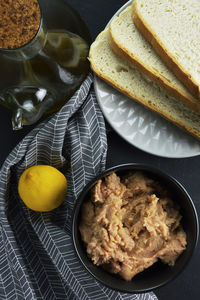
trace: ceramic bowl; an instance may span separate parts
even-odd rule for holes
[[[147,165],[137,164],[133,164],[129,164],[116,166],[106,170],[86,186],[78,198],[74,211],[72,230],[74,246],[78,256],[83,265],[90,274],[97,280],[109,288],[123,292],[134,293],[142,293],[153,290],[166,284],[177,277],[185,267],[191,258],[197,243],[198,238],[199,228],[197,213],[191,198],[185,189],[176,179],[160,170]],[[89,196],[90,191],[93,187],[98,179],[102,178],[110,173],[114,171],[119,175],[132,171],[137,171],[135,170],[144,172],[155,178],[169,189],[172,193],[174,201],[178,203],[182,217],[181,223],[187,236],[187,245],[186,249],[179,257],[173,267],[171,267],[159,261],[149,268],[138,274],[130,281],[126,281],[114,274],[109,273],[99,266],[94,265],[91,260],[87,255],[85,245],[83,244],[79,230],[80,216],[80,210],[83,203]]]

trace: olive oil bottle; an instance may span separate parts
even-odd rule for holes
[[[54,112],[61,108],[64,103],[69,100],[79,87],[89,72],[89,62],[87,58],[89,50],[89,34],[81,18],[63,1],[54,0],[48,1],[48,6],[57,4],[53,16],[48,12],[47,5],[45,8],[45,0],[40,1],[41,11],[41,18],[39,30],[35,36],[30,42],[23,46],[15,49],[0,49],[0,103],[8,107],[13,111],[12,122],[13,129],[20,129],[23,125],[32,124],[39,120],[45,114]],[[76,29],[74,26],[74,21],[76,24]],[[64,15],[67,20],[65,23]]]

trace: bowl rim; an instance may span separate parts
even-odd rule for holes
[[[199,223],[197,211],[191,197],[183,185],[174,177],[167,172],[155,167],[148,164],[140,163],[127,163],[123,164],[120,164],[107,168],[92,179],[86,185],[80,193],[76,200],[73,210],[72,229],[72,236],[73,244],[76,254],[81,262],[83,266],[92,277],[99,282],[105,286],[111,289],[119,292],[132,293],[143,293],[150,292],[158,288],[162,287],[171,282],[179,276],[186,267],[191,260],[194,254],[197,247],[199,235]],[[153,285],[153,286],[148,288],[144,288],[136,289],[138,288],[129,289],[125,289],[118,287],[113,287],[106,282],[98,278],[90,269],[85,263],[82,258],[79,252],[76,242],[75,230],[76,226],[76,220],[79,214],[85,196],[88,192],[92,186],[94,186],[95,182],[113,172],[117,172],[125,170],[130,168],[137,169],[141,169],[141,171],[148,172],[154,174],[158,177],[161,176],[162,178],[172,182],[186,197],[191,208],[193,212],[193,216],[195,225],[195,230],[194,237],[195,235],[194,243],[193,247],[186,261],[180,269],[166,280],[162,283]],[[85,254],[87,258],[87,253],[85,253]]]

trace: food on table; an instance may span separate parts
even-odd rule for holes
[[[92,68],[96,74],[117,89],[126,95],[147,107],[161,115],[182,129],[188,132],[200,140],[200,119],[199,114],[191,110],[180,101],[168,95],[166,91],[157,86],[151,81],[139,72],[132,64],[113,52],[110,46],[109,28],[100,33],[95,42],[91,45],[89,57]]]
[[[113,51],[129,60],[140,72],[147,76],[159,86],[166,89],[168,93],[172,96],[177,97],[177,99],[183,102],[186,106],[200,114],[200,101],[194,97],[190,93],[184,85],[180,82],[169,68],[165,64],[153,48],[138,30],[133,21],[133,17],[135,13],[135,8],[131,5],[121,12],[119,16],[115,17],[112,21],[110,25],[110,32],[111,42],[110,44]]]
[[[27,207],[35,211],[44,212],[50,211],[56,208],[62,204],[66,196],[67,190],[67,181],[64,175],[60,171],[53,167],[48,165],[35,165],[25,170],[20,177],[18,185],[18,191],[21,198]]]
[[[102,266],[108,271],[119,275],[126,280],[131,280],[135,275],[154,264],[159,259],[164,263],[173,266],[176,260],[186,247],[186,235],[181,225],[181,218],[178,205],[172,200],[173,196],[161,183],[142,172],[136,171],[120,177],[114,172],[104,178],[97,181],[92,191],[90,199],[83,203],[81,214],[81,220],[79,228],[89,256],[94,264],[98,266]]]
[[[131,5],[123,10],[119,15],[114,17],[108,27],[100,33],[90,48],[89,58],[93,71],[101,78],[124,94],[159,114],[185,131],[200,139],[200,103],[198,97],[199,90],[198,81],[198,67],[196,63],[198,60],[198,39],[193,38],[197,31],[198,27],[198,0],[192,0],[192,5],[187,5],[191,2],[187,0],[183,2],[177,1],[173,6],[171,1],[166,0],[162,1],[134,0]],[[185,43],[187,35],[190,35],[190,43]],[[170,20],[170,26],[165,26],[168,22],[168,15]],[[180,73],[181,66],[185,66]],[[176,61],[175,55],[180,59]],[[192,23],[190,17],[194,19]],[[185,14],[186,19],[182,18]],[[157,14],[159,22],[157,23]],[[163,47],[162,41],[165,43]],[[194,55],[190,54],[194,51]],[[182,28],[180,24],[184,25]],[[173,49],[172,53],[169,52]]]
[[[196,98],[200,98],[200,64],[199,66],[200,55],[199,51],[200,45],[200,33],[199,29],[200,17],[200,11],[199,0],[178,0],[174,1],[164,0],[137,0],[132,2],[136,9],[136,13],[134,17],[134,22],[139,30],[140,30],[146,39],[150,42],[166,64],[191,92]]]
[[[0,2],[0,48],[9,49],[13,49],[18,48],[26,44],[33,39],[37,32],[39,28],[40,24],[41,13],[40,12],[40,8],[37,0],[5,0]]]

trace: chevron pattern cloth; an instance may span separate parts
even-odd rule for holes
[[[105,124],[103,117],[96,100],[92,87],[92,75],[90,74],[75,95],[64,105],[60,111],[40,124],[27,135],[10,154],[3,165],[0,174],[0,300],[32,300],[36,299],[47,300],[78,299],[82,300],[91,299],[125,299],[152,300],[157,298],[153,293],[138,295],[121,294],[103,286],[92,278],[83,267],[76,255],[72,242],[71,229],[72,212],[75,201],[85,185],[105,168],[107,147]],[[53,212],[45,213],[34,212],[28,209],[19,198],[17,191],[17,186],[20,175],[24,169],[36,164],[49,164],[61,170],[68,179],[68,194],[63,204]]]

